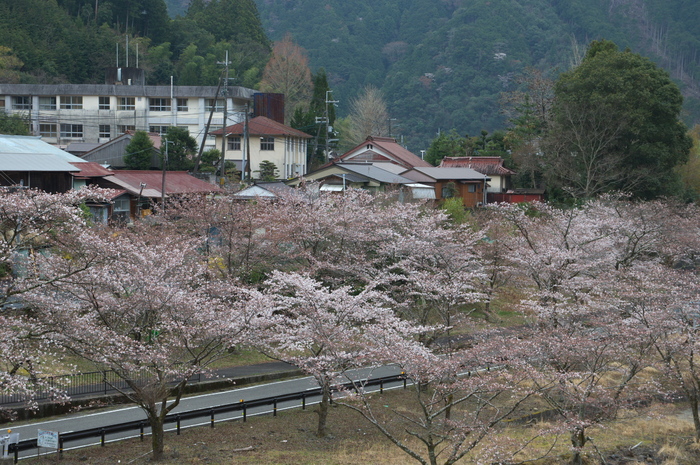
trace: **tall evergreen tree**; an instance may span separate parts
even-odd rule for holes
[[[154,145],[148,134],[144,131],[136,131],[129,144],[126,146],[124,160],[127,169],[136,170],[147,170],[152,168],[151,163]]]
[[[687,161],[692,142],[688,135],[686,126],[679,120],[683,99],[679,89],[666,71],[656,66],[651,60],[628,50],[620,51],[614,43],[604,40],[592,42],[584,59],[578,67],[561,75],[555,86],[554,120],[546,140],[547,170],[550,182],[574,197],[589,197],[612,190],[623,190],[645,199],[680,193],[681,184],[674,167]]]

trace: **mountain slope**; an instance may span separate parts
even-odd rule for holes
[[[341,99],[339,114],[346,114],[351,100],[365,84],[374,84],[384,90],[397,133],[403,135],[412,151],[424,149],[439,130],[455,128],[461,133],[477,134],[483,129],[492,131],[505,125],[498,103],[501,92],[515,89],[517,76],[527,67],[536,67],[555,77],[558,72],[568,69],[592,39],[605,38],[652,58],[671,72],[681,85],[686,96],[687,123],[700,121],[698,51],[700,47],[700,27],[695,20],[700,12],[700,3],[688,0],[415,0],[256,0],[263,24],[270,39],[277,40],[290,31],[296,42],[308,50],[312,68],[325,67],[336,99]]]

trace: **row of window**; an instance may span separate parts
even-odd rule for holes
[[[42,123],[39,126],[39,133],[41,137],[52,138],[57,138],[60,134],[60,138],[84,138],[84,129],[82,124],[64,124]],[[110,125],[99,125],[99,138],[110,138],[112,137]],[[121,134],[130,131],[135,131],[135,126],[131,125],[117,125],[117,133]]]
[[[79,110],[83,109],[83,96],[59,96],[57,105],[57,97],[39,97],[39,110],[55,110],[58,108],[64,110]],[[149,111],[158,112],[171,112],[171,98],[149,98]],[[12,108],[15,110],[32,110],[32,96],[12,96]],[[136,106],[136,101],[135,97],[117,97],[117,110],[135,110]],[[211,111],[213,107],[215,112],[223,112],[225,103],[223,99],[205,99],[205,111]],[[98,110],[111,110],[111,97],[99,97]],[[185,112],[189,111],[188,100],[190,99],[176,98],[177,112]],[[0,99],[0,106],[5,107],[5,99]]]
[[[241,136],[229,136],[228,139],[227,150],[234,151],[241,151]],[[274,137],[261,137],[260,148],[261,151],[274,151]]]
[[[62,124],[58,125],[53,123],[40,123],[39,128],[40,137],[55,138],[59,133],[61,138],[82,138],[84,133],[82,124]],[[111,125],[99,125],[99,138],[112,138]],[[158,134],[162,136],[166,134],[169,126],[149,126],[149,132]],[[122,134],[128,131],[135,131],[135,125],[117,125],[117,134]],[[239,143],[239,151],[240,149],[240,141]]]

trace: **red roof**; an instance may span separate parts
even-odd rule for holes
[[[81,171],[71,173],[74,177],[83,178],[102,177],[111,175],[114,173],[110,170],[105,168],[98,163],[94,162],[85,162],[79,163],[70,163]]]
[[[119,182],[120,186],[132,192],[139,192],[141,183],[145,184],[144,189],[160,192],[162,187],[163,175],[163,171],[131,170],[116,170],[111,173]],[[191,176],[188,172],[182,171],[167,171],[166,178],[166,195],[193,193],[205,193],[216,192],[220,190],[218,186]]]
[[[439,166],[449,168],[470,168],[480,173],[487,175],[514,175],[515,172],[503,166],[504,160],[500,157],[480,157],[445,157]]]
[[[366,140],[337,159],[337,161],[347,161],[390,162],[402,165],[408,169],[416,167],[432,167],[432,165],[406,149],[397,142],[395,138],[375,136],[369,136]],[[375,146],[391,156],[392,160],[388,160],[387,157],[382,155],[373,149]]]
[[[259,116],[250,120],[248,124],[248,131],[250,135],[259,136],[292,136],[302,138],[313,138],[310,135],[298,130],[285,125],[263,116]],[[226,136],[235,135],[243,136],[244,132],[244,123],[239,123],[225,128]],[[223,135],[224,128],[209,133],[213,135]]]

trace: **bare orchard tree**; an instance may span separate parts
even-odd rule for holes
[[[380,90],[372,85],[369,85],[364,88],[359,96],[351,102],[351,109],[349,117],[350,127],[349,139],[355,144],[360,144],[369,136],[389,136],[389,114],[385,100]]]
[[[452,465],[467,457],[478,463],[511,463],[512,456],[520,449],[492,443],[482,448],[499,430],[499,426],[506,420],[522,414],[521,407],[535,392],[527,379],[532,371],[519,350],[519,341],[513,337],[505,339],[495,334],[483,334],[483,338],[474,338],[472,346],[444,356],[438,356],[421,344],[404,338],[385,337],[385,352],[402,371],[406,379],[407,395],[380,396],[366,391],[359,382],[354,399],[339,402],[360,413],[398,448],[422,465]]]
[[[311,72],[308,65],[308,58],[305,50],[294,42],[290,34],[287,34],[281,41],[275,42],[271,57],[264,70],[260,89],[266,92],[273,92],[285,94],[285,122],[289,123],[294,112],[297,107],[307,108],[312,92],[312,85]]]
[[[551,186],[560,188],[574,198],[590,199],[602,193],[610,191],[621,185],[631,186],[635,185],[634,174],[625,163],[625,154],[619,151],[618,138],[625,129],[625,122],[616,115],[611,114],[609,109],[584,102],[568,103],[558,105],[558,117],[553,121],[551,129],[544,140],[543,149],[545,160],[545,174]]]

